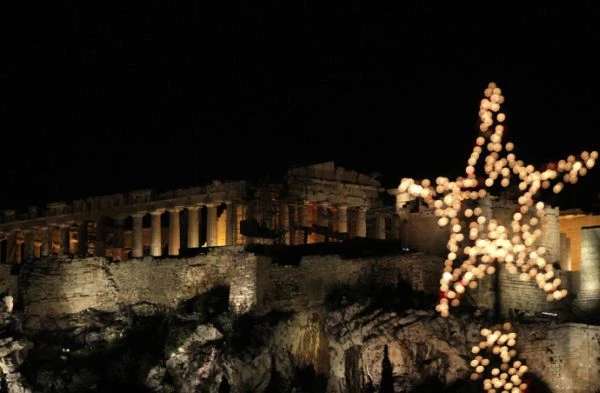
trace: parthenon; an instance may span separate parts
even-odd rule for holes
[[[34,205],[25,211],[3,210],[0,219],[0,262],[18,264],[27,260],[52,256],[101,256],[113,261],[125,261],[131,258],[177,256],[206,247],[241,245],[256,243],[297,245],[342,240],[351,237],[370,237],[380,239],[399,239],[399,218],[395,212],[394,199],[387,200],[385,190],[375,178],[326,163],[290,169],[282,182],[214,181],[208,185],[157,193],[151,190],[141,190],[81,199],[70,202],[51,202],[42,209]]]

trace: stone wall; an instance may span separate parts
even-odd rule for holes
[[[132,260],[121,263],[108,263],[105,258],[63,259],[50,258],[25,264],[19,276],[19,302],[23,307],[25,329],[34,331],[42,327],[45,320],[67,314],[73,314],[89,309],[104,311],[116,311],[119,305],[132,305],[140,303],[151,303],[170,308],[175,307],[183,301],[219,285],[230,286],[230,302],[234,311],[244,311],[256,303],[256,257],[252,254],[246,253],[235,247],[220,247],[212,249],[210,253],[189,258],[173,258]]]
[[[547,382],[551,391],[563,393],[587,393],[597,391],[598,387],[598,375],[600,375],[600,363],[598,359],[600,355],[600,326],[595,326],[571,323],[551,325],[545,324],[526,326],[522,326],[518,329],[519,337],[517,346],[519,359],[524,360],[528,367]]]
[[[259,314],[273,310],[288,311],[297,311],[310,307],[323,305],[328,294],[335,288],[344,284],[352,286],[372,282],[380,283],[380,285],[395,284],[401,279],[410,282],[414,290],[437,294],[443,263],[442,258],[420,253],[393,256],[347,259],[343,259],[336,255],[302,257],[299,265],[285,266],[271,263],[271,258],[261,257],[258,261],[257,301]]]
[[[542,235],[539,241],[540,245],[544,246],[546,250],[545,258],[548,263],[560,262],[561,258],[560,230],[559,209],[546,207],[544,211],[545,213],[541,220]]]
[[[331,290],[342,284],[354,285],[360,283],[395,284],[401,279],[408,281],[415,290],[437,294],[443,264],[441,258],[419,253],[392,256],[346,259],[334,255],[304,257],[298,266],[284,266],[272,263],[270,257],[259,257],[235,247],[220,247],[211,250],[209,254],[186,258],[147,258],[117,263],[108,263],[106,259],[100,257],[80,259],[45,259],[25,264],[19,276],[20,293],[19,300],[24,312],[24,328],[34,331],[43,327],[44,320],[63,315],[74,314],[89,309],[104,311],[116,311],[120,305],[131,305],[147,303],[173,308],[182,302],[219,285],[230,286],[230,304],[234,312],[245,312],[256,306],[257,312],[296,310],[323,304]]]
[[[560,301],[546,301],[546,292],[539,288],[534,281],[525,282],[520,280],[518,274],[509,274],[505,268],[501,266],[499,270],[498,285],[500,289],[496,292],[494,289],[494,276],[487,276],[478,281],[478,288],[468,290],[471,298],[478,307],[485,310],[493,310],[498,295],[498,304],[500,308],[500,315],[504,317],[514,316],[520,313],[550,312],[555,313],[564,312],[570,308],[571,297],[570,296]],[[571,291],[571,284],[573,280],[571,272],[560,270],[555,270],[556,277],[561,279],[561,287]]]
[[[73,314],[91,308],[103,311],[116,311],[118,301],[117,290],[109,276],[104,258],[68,259],[59,259],[51,258],[24,264],[19,274],[19,290],[17,307],[23,309],[24,321],[23,326],[25,330],[37,330],[43,327],[43,322],[46,318],[64,314]]]
[[[593,312],[597,313],[600,309],[600,227],[581,228],[581,264],[580,287],[577,302],[577,306],[583,310],[589,312]]]
[[[582,228],[581,233],[581,271],[582,273],[580,287],[581,291],[600,291],[600,226],[596,227],[588,228]]]

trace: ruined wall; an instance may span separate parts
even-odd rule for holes
[[[523,325],[518,328],[519,337],[517,348],[519,352],[518,357],[526,362],[529,368],[546,381],[553,392],[568,393],[587,393],[596,391],[599,387],[598,380],[600,373],[600,331],[600,326],[595,326],[571,323],[551,325],[545,324],[527,326]]]
[[[108,264],[105,258],[67,259],[50,259],[40,260],[25,265],[19,277],[19,299],[23,308],[25,329],[36,330],[42,327],[45,319],[67,314],[74,314],[90,308],[105,311],[115,311],[119,305],[131,305],[144,302],[160,305],[171,308],[183,301],[219,285],[228,285],[233,288],[230,292],[230,300],[233,309],[239,311],[254,305],[256,299],[255,282],[256,260],[254,255],[246,253],[235,247],[222,247],[212,250],[209,254],[188,258],[175,258],[131,260],[126,262]]]
[[[258,312],[263,313],[271,310],[292,311],[301,310],[307,307],[323,305],[327,296],[331,290],[343,284],[354,285],[367,282],[375,282],[381,285],[394,284],[403,279],[411,283],[413,289],[430,293],[437,293],[439,286],[439,281],[444,261],[437,257],[420,253],[380,257],[348,259],[343,259],[336,255],[303,257],[298,266],[283,266],[271,263],[270,258],[260,257],[258,263],[257,302],[259,306]]]

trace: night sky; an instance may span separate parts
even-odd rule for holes
[[[528,162],[543,163],[600,147],[596,115],[600,113],[598,95],[598,28],[590,2],[531,2],[506,9],[503,2],[454,2],[404,1],[382,4],[354,1],[216,2],[209,8],[201,1],[81,2],[18,3],[15,17],[16,27],[2,51],[1,156],[0,209],[148,188],[160,190],[198,185],[217,178],[234,179],[278,177],[290,166],[331,160],[352,170],[380,173],[385,186],[396,186],[401,178],[461,174],[477,134],[479,101],[488,82],[496,81],[506,95],[507,138],[515,142],[518,157]],[[565,203],[587,202],[600,191],[598,167],[578,183],[565,189]]]

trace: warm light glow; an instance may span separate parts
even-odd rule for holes
[[[502,91],[494,82],[490,82],[484,92],[485,97],[480,102],[479,112],[481,133],[477,137],[465,169],[465,177],[452,181],[444,177],[437,177],[435,182],[423,181],[418,186],[413,179],[404,178],[398,188],[402,200],[419,197],[429,206],[434,208],[440,227],[449,227],[448,253],[440,283],[440,300],[435,309],[443,317],[448,317],[450,308],[459,306],[461,297],[467,289],[477,287],[477,280],[488,274],[496,274],[495,263],[503,264],[510,274],[518,274],[519,279],[536,285],[546,293],[545,298],[549,301],[559,301],[567,295],[566,289],[560,289],[561,281],[555,277],[552,265],[544,259],[545,249],[535,245],[542,235],[540,227],[546,210],[544,203],[533,199],[541,189],[551,189],[555,193],[561,192],[565,184],[574,184],[594,166],[598,156],[598,151],[584,151],[579,156],[569,155],[566,159],[547,165],[548,169],[538,170],[532,165],[517,159],[513,142],[503,142],[505,126],[506,115],[501,111],[504,98]],[[472,353],[478,356],[470,363],[474,370],[470,379],[477,380],[487,370],[490,376],[482,382],[486,391],[520,393],[528,388],[521,378],[528,368],[517,360],[510,365],[515,354],[516,334],[509,323],[505,323],[500,329],[482,329],[481,333],[486,339],[472,349]],[[498,222],[479,206],[473,206],[477,200],[487,197],[487,189],[495,186],[508,187],[513,179],[521,193],[517,199],[518,211],[513,214],[511,223]],[[501,361],[493,369],[488,358],[478,354],[489,351]],[[477,177],[478,167],[483,168],[484,175]],[[480,160],[485,149],[487,155]],[[479,178],[483,178],[483,187]]]
[[[503,143],[504,125],[498,124],[505,121],[506,115],[500,111],[504,98],[502,91],[493,81],[484,92],[485,98],[481,100],[479,113],[483,134],[477,137],[465,170],[466,177],[452,181],[444,177],[437,177],[434,183],[424,179],[419,185],[412,179],[404,178],[398,188],[401,193],[409,194],[404,197],[421,197],[431,207],[435,207],[435,214],[439,217],[438,224],[442,227],[449,227],[451,235],[447,245],[448,251],[445,271],[454,273],[440,279],[441,301],[446,301],[442,307],[436,308],[442,315],[447,316],[450,307],[461,303],[457,301],[447,303],[447,299],[459,299],[467,287],[475,287],[478,276],[466,278],[466,273],[475,268],[488,274],[496,274],[495,262],[504,263],[510,274],[518,274],[521,280],[528,281],[535,277],[537,285],[545,292],[547,300],[559,300],[565,297],[566,291],[559,288],[560,282],[555,282],[552,265],[547,263],[534,245],[541,236],[541,219],[545,213],[545,203],[534,201],[534,196],[543,188],[548,188],[554,183],[552,190],[556,193],[562,191],[565,183],[574,183],[594,165],[599,152],[581,152],[579,161],[575,155],[569,155],[567,159],[548,166],[559,170],[536,170],[534,166],[517,159],[513,151],[515,147],[512,142]],[[486,188],[499,183],[502,187],[509,187],[513,175],[517,175],[518,189],[523,193],[517,198],[518,210],[513,216],[513,221],[504,225],[486,216],[480,207],[473,207],[472,203],[487,196]],[[482,164],[486,176],[483,188],[477,181],[477,165],[484,147],[488,152]],[[538,275],[534,268],[545,268],[547,273]]]
[[[501,326],[497,326],[492,329],[485,328],[480,331],[483,340],[480,344],[472,347],[471,351],[475,356],[469,364],[474,370],[469,379],[474,380],[483,379],[483,389],[487,392],[492,393],[498,391],[507,391],[513,393],[520,393],[526,391],[527,385],[523,380],[523,376],[528,370],[527,366],[523,365],[520,360],[512,360],[516,357],[517,351],[508,347],[515,347],[517,339],[517,333],[512,330],[512,325],[507,322]]]

